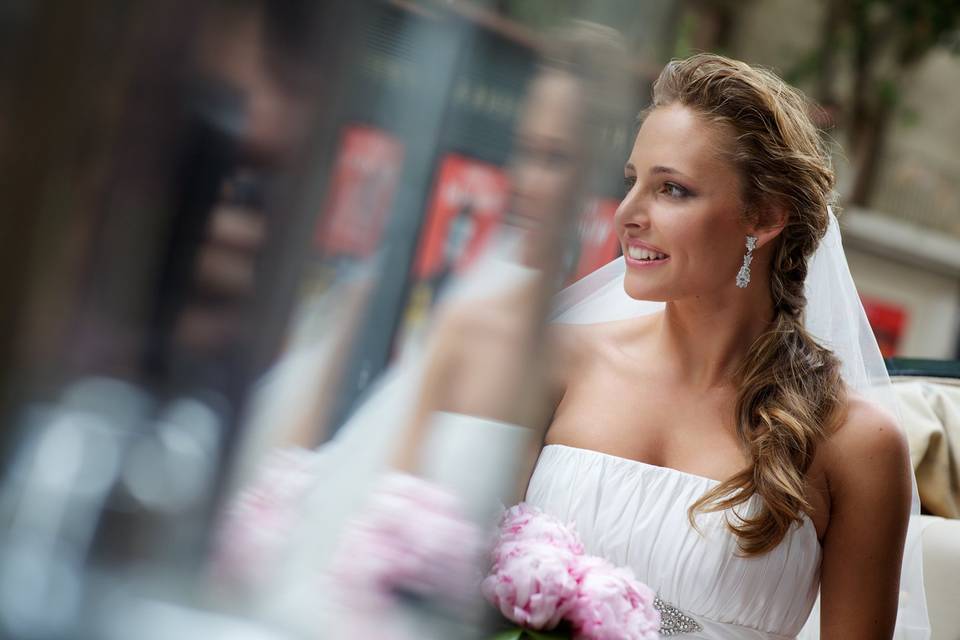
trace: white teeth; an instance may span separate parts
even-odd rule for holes
[[[665,254],[654,252],[641,247],[631,246],[628,249],[628,254],[632,259],[639,260],[658,260],[666,258]]]

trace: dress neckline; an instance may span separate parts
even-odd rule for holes
[[[696,480],[714,485],[721,484],[722,481],[712,478],[670,467],[658,465],[597,450],[558,443],[545,444],[543,448],[556,447],[599,456],[604,457],[631,464],[663,473],[689,477]]]
[[[683,477],[713,486],[719,485],[722,481],[670,467],[653,464],[634,459],[587,448],[573,446],[560,443],[551,443],[543,445],[542,449],[552,448],[563,449],[583,454],[587,454],[610,459],[621,463],[628,464],[657,473],[679,477]],[[804,527],[809,527],[814,538],[820,547],[819,535],[812,520],[808,514],[802,512],[801,517]],[[749,498],[752,500],[758,498],[756,493]]]

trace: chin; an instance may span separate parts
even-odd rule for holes
[[[665,302],[673,298],[660,286],[653,286],[649,283],[637,282],[628,275],[624,280],[624,291],[629,297],[637,300],[661,302]]]

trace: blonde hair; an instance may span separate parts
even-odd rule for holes
[[[691,506],[688,515],[695,527],[695,513],[725,510],[746,502],[756,493],[763,498],[759,510],[727,521],[745,555],[759,555],[780,544],[792,524],[813,510],[805,495],[805,477],[818,445],[839,415],[845,394],[838,358],[806,332],[803,319],[805,305],[804,286],[808,260],[829,227],[827,210],[835,180],[828,153],[808,114],[809,104],[803,95],[769,71],[717,55],[701,54],[667,64],[654,84],[652,109],[679,103],[731,133],[730,158],[742,177],[745,220],[763,224],[775,207],[786,214],[786,224],[776,241],[771,263],[770,287],[775,312],[770,328],[754,342],[737,373],[738,396],[736,406],[737,434],[750,459],[749,468],[714,487]]]

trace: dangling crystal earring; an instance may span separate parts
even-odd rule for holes
[[[756,246],[758,238],[749,234],[746,238],[746,244],[747,252],[744,257],[742,265],[736,277],[736,286],[742,289],[747,287],[750,281],[750,267],[753,257],[752,253]]]

